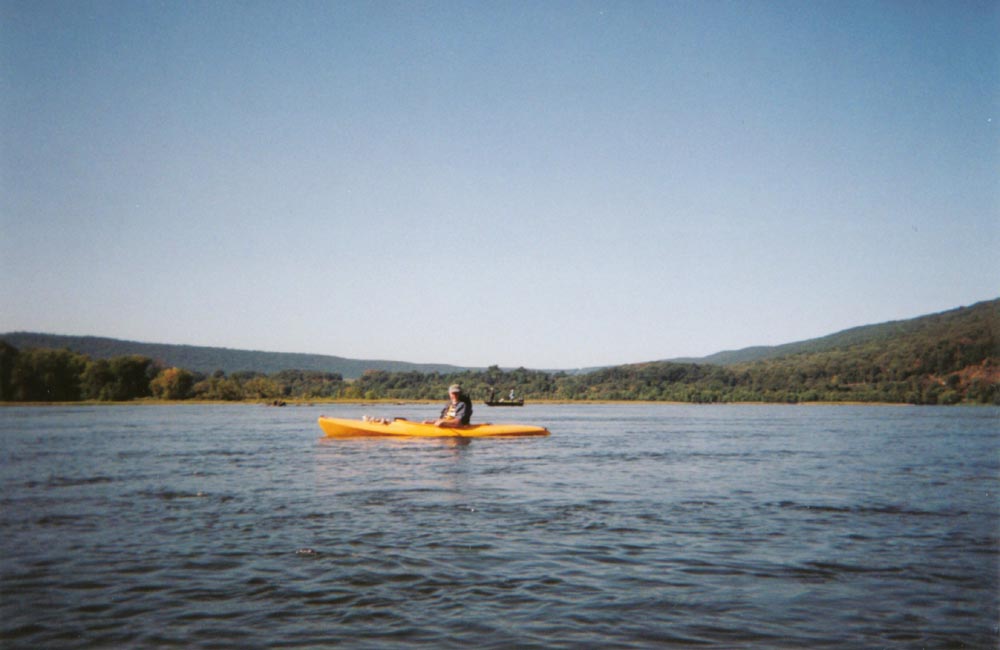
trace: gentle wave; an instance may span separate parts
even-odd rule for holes
[[[526,407],[513,416],[546,425],[554,434],[547,439],[454,441],[324,440],[314,422],[319,409],[194,406],[7,410],[0,413],[3,462],[0,466],[0,594],[0,640],[4,648],[317,648],[581,648],[836,648],[996,648],[1000,550],[997,543],[1000,442],[990,432],[1000,411],[973,409],[620,406]],[[343,417],[361,417],[360,408],[325,406]],[[418,417],[420,407],[395,407],[391,415]]]

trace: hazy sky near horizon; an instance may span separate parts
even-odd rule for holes
[[[936,312],[1000,296],[1000,3],[994,1],[496,2],[68,2],[0,0],[0,329],[108,336],[133,340],[454,364],[567,368],[646,361],[807,339],[850,327]]]

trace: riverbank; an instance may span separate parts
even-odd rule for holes
[[[447,400],[351,399],[313,399],[291,398],[276,400],[202,400],[198,399],[170,400],[154,398],[143,398],[129,401],[104,401],[98,400],[62,401],[0,402],[0,407],[57,407],[80,406],[86,407],[107,406],[221,405],[261,406],[273,408],[290,407],[309,407],[328,404],[365,406],[394,405],[402,406],[440,404]],[[827,401],[799,402],[795,403],[750,401],[733,402],[699,403],[672,401],[539,399],[530,401],[523,407],[514,407],[519,409],[545,405],[633,405],[750,406],[905,406],[911,404],[895,402]],[[478,413],[493,411],[495,407],[473,402]],[[985,406],[977,403],[960,403],[952,406]]]

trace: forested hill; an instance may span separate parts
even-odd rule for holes
[[[93,336],[68,336],[37,333],[16,332],[0,335],[0,339],[19,349],[67,349],[99,360],[129,355],[145,355],[164,367],[174,366],[206,374],[221,370],[228,374],[235,372],[252,372],[270,374],[291,369],[339,374],[346,379],[356,379],[369,370],[450,374],[481,369],[440,364],[421,364],[397,361],[353,359],[329,355],[253,351],[224,348],[136,342]],[[998,357],[997,345],[1000,338],[1000,298],[939,313],[906,320],[857,327],[814,339],[775,346],[760,346],[716,353],[706,357],[674,359],[661,363],[688,363],[729,366],[790,357],[876,347],[893,348],[898,356],[927,356],[921,350],[938,346],[947,341],[961,340],[978,345],[977,358]],[[602,371],[606,368],[565,371],[574,375]]]
[[[665,361],[616,366],[580,373],[528,370],[476,369],[235,350],[132,343],[89,337],[68,337],[22,334],[0,335],[0,401],[125,400],[153,396],[165,399],[278,400],[285,398],[396,399],[436,399],[443,395],[450,383],[460,382],[476,400],[513,389],[527,399],[676,401],[702,403],[761,402],[890,402],[920,404],[1000,404],[1000,299],[914,319],[849,330],[820,339],[768,349],[770,357],[724,365]]]
[[[1000,340],[1000,298],[938,313],[905,320],[856,327],[818,338],[774,346],[757,346],[736,350],[723,351],[701,358],[670,359],[676,363],[694,363],[730,366],[797,355],[831,352],[858,346],[883,345],[919,347],[954,338],[960,334],[968,339],[993,343],[992,357],[998,356],[996,346]]]
[[[65,349],[97,359],[108,359],[130,355],[139,355],[150,358],[165,367],[178,367],[206,374],[221,370],[227,374],[238,372],[253,372],[271,374],[290,369],[339,374],[347,379],[357,378],[367,370],[382,370],[390,372],[454,373],[470,369],[442,364],[422,364],[393,361],[353,359],[327,355],[254,351],[212,347],[135,342],[94,336],[70,336],[20,332],[0,334],[0,339],[19,349],[41,348],[54,349]]]

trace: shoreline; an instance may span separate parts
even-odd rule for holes
[[[200,400],[196,399],[176,400],[143,398],[127,401],[82,400],[76,401],[0,402],[0,409],[7,407],[59,407],[78,406],[82,407],[121,406],[226,405],[261,406],[274,408],[319,406],[324,405],[350,405],[361,406],[384,405],[431,405],[441,403],[446,400],[354,399],[304,399],[294,398],[273,400]],[[671,401],[622,400],[586,400],[538,399],[527,403],[523,408],[535,405],[629,405],[718,406],[782,406],[797,407],[820,406],[929,406],[902,402],[822,401],[798,402],[794,403],[749,401],[702,403]],[[970,403],[961,403],[950,405],[928,405],[931,406],[986,407],[997,405]],[[473,403],[483,412],[496,407]]]

